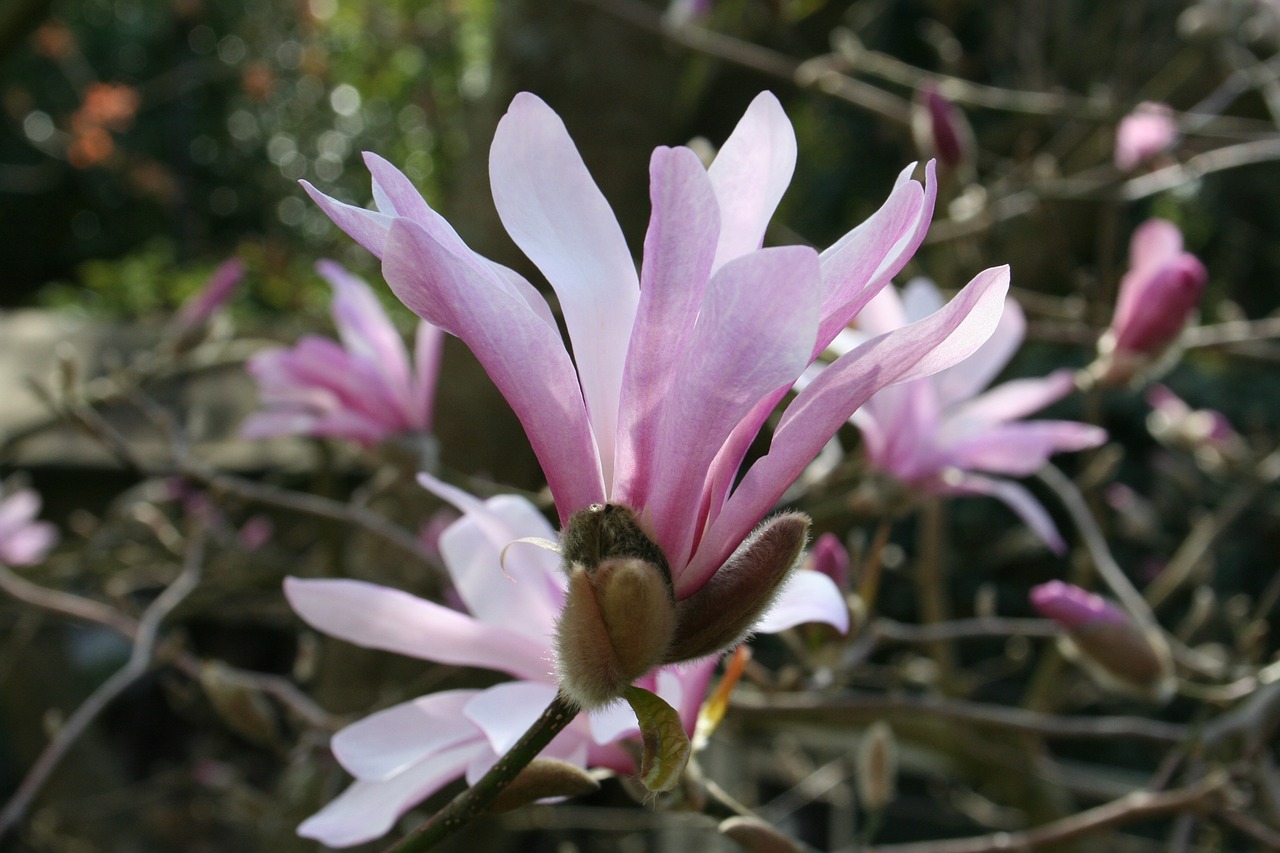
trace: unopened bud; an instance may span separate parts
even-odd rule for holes
[[[1098,343],[1099,358],[1088,370],[1102,384],[1123,385],[1158,361],[1176,340],[1198,306],[1208,278],[1207,270],[1195,256],[1184,251],[1181,232],[1171,222],[1153,218],[1140,226],[1133,236],[1130,252],[1130,269],[1121,280],[1115,312],[1109,328]]]
[[[663,662],[672,663],[704,657],[734,645],[746,635],[772,603],[779,589],[799,559],[805,545],[810,521],[803,513],[790,512],[765,520],[699,590],[676,604],[678,621],[674,639]]]
[[[896,739],[890,726],[882,720],[876,722],[869,727],[859,742],[855,756],[857,770],[856,783],[859,799],[864,809],[870,812],[880,812],[895,798],[898,766]]]
[[[675,613],[667,580],[655,565],[636,558],[614,558],[590,569],[578,563],[571,566],[565,605],[557,625],[557,648],[559,679],[564,693],[584,709],[596,708],[613,701],[634,680],[661,662],[675,631]]]
[[[848,550],[836,534],[828,532],[820,535],[816,540],[810,551],[808,559],[809,567],[830,577],[843,593],[850,589],[850,558]]]
[[[792,839],[759,818],[742,816],[735,816],[722,821],[718,826],[719,832],[750,853],[800,853],[802,848]]]
[[[922,157],[935,157],[945,170],[955,171],[970,165],[974,144],[973,133],[963,113],[953,103],[940,93],[936,85],[928,81],[917,90],[912,106],[911,123],[914,142]]]
[[[1172,659],[1166,643],[1157,631],[1143,629],[1127,613],[1099,596],[1060,581],[1052,581],[1031,589],[1031,601],[1037,612],[1059,624],[1066,631],[1067,649],[1101,685],[1112,690],[1158,701],[1167,699],[1173,687]]]

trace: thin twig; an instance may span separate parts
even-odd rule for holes
[[[199,583],[203,567],[204,549],[202,532],[197,528],[191,539],[182,571],[148,607],[139,621],[130,656],[125,665],[90,694],[52,738],[0,814],[0,838],[21,821],[35,797],[70,749],[106,707],[149,670],[157,636],[161,623]]]
[[[996,853],[1000,851],[1027,850],[1058,844],[1093,834],[1108,828],[1186,810],[1211,807],[1228,780],[1224,774],[1212,774],[1195,785],[1163,792],[1138,791],[1105,804],[1029,830],[1018,832],[999,832],[973,838],[881,846],[870,849],[866,853]]]
[[[573,703],[558,693],[552,702],[512,748],[475,784],[459,795],[434,816],[403,839],[386,849],[386,853],[419,853],[433,847],[456,832],[488,808],[498,796],[516,777],[576,716],[580,709]]]

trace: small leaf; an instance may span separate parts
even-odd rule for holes
[[[690,755],[690,743],[677,712],[657,695],[636,686],[629,686],[623,694],[635,712],[641,729],[643,750],[640,772],[641,782],[651,791],[660,793],[672,790],[679,781]]]

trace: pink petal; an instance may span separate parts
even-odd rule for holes
[[[655,680],[654,691],[677,710],[687,735],[692,736],[701,707],[705,699],[709,683],[718,665],[720,655],[714,655],[702,660],[667,666],[657,671]]]
[[[1098,446],[1106,441],[1107,433],[1099,427],[1077,422],[1042,420],[1009,423],[993,426],[972,438],[949,447],[946,453],[955,466],[967,470],[992,472],[1014,476],[1027,476],[1038,470],[1054,453],[1075,451]]]
[[[331,311],[343,345],[350,355],[371,365],[401,401],[407,400],[409,388],[409,362],[404,343],[368,284],[333,261],[320,261],[316,266],[317,270],[330,284],[334,290]]]
[[[652,214],[645,242],[641,289],[635,325],[632,333],[622,391],[615,482],[610,499],[631,506],[645,506],[652,484],[649,478],[662,406],[679,378],[680,360],[703,298],[714,255],[719,222],[717,202],[705,169],[694,152],[686,148],[659,148],[654,151],[650,166]]]
[[[555,697],[557,690],[556,685],[548,680],[543,682],[527,681],[507,682],[490,687],[473,696],[462,710],[467,719],[483,732],[492,751],[498,756],[504,755],[532,725]]]
[[[794,246],[765,249],[731,261],[713,276],[678,370],[679,381],[664,401],[654,454],[649,461],[651,490],[643,511],[673,569],[684,564],[702,520],[691,515],[690,508],[699,505],[707,472],[731,432],[761,398],[781,388],[788,388],[809,362],[818,315],[818,265],[816,252],[805,247]]]
[[[949,418],[970,425],[986,426],[1015,420],[1036,412],[1061,399],[1075,389],[1075,377],[1073,369],[1063,368],[1045,377],[1014,380],[1002,384],[981,395],[951,409]],[[961,368],[968,364],[971,359],[956,366]]]
[[[320,811],[303,822],[297,830],[300,836],[317,840],[331,847],[347,847],[373,840],[387,833],[404,813],[462,774],[477,754],[487,753],[487,746],[481,742],[472,742],[447,749],[391,778],[375,782],[357,781]]]
[[[387,237],[393,218],[385,213],[377,212],[338,201],[322,193],[305,180],[300,182],[304,189],[334,223],[367,250],[380,259],[383,257]]]
[[[721,224],[713,269],[718,269],[729,261],[760,248],[769,222],[792,177],[797,155],[796,141],[791,124],[776,97],[771,92],[761,92],[752,102],[707,171],[719,205]]]
[[[401,591],[355,580],[307,580],[286,577],[284,591],[291,606],[311,627],[354,644],[448,664],[483,667],[534,680],[547,679],[550,667],[545,648],[532,644],[522,635],[502,627],[486,625],[466,615]]]
[[[1018,515],[1025,524],[1056,554],[1064,554],[1066,546],[1047,511],[1026,488],[1015,482],[966,472],[957,474],[949,479],[942,492],[952,494],[979,494],[991,496],[1003,502]]]
[[[851,339],[843,334],[845,330],[835,338],[829,348],[834,350],[837,355],[842,355],[871,337],[885,333],[904,326],[908,324],[905,307],[897,289],[887,285],[869,299],[857,314],[854,321],[859,335]],[[837,349],[837,343],[842,337],[846,338],[847,345],[842,345]]]
[[[1025,335],[1026,322],[1024,313],[1018,303],[1011,298],[1006,301],[1004,312],[995,331],[985,344],[969,358],[963,362],[936,375],[932,381],[937,391],[940,404],[945,407],[972,398],[989,385],[1011,360],[1021,345]]]
[[[394,224],[388,239],[383,273],[396,294],[416,313],[462,339],[469,346],[522,423],[545,474],[563,523],[572,512],[605,500],[605,488],[576,373],[557,329],[548,325],[509,282],[472,254],[458,255],[414,223],[401,219]]]
[[[59,536],[56,526],[46,522],[34,521],[19,530],[7,535],[0,543],[0,562],[11,566],[30,565],[41,561],[58,540]]]
[[[411,218],[428,228],[434,220],[436,226],[452,230],[438,213],[427,204],[413,184],[402,172],[380,156],[372,152],[363,152],[363,160],[372,177],[374,201],[379,212],[392,216]]]
[[[540,269],[559,296],[598,450],[606,489],[611,485],[623,369],[640,291],[634,265],[615,216],[587,170],[559,117],[535,95],[518,93],[497,128],[490,152],[490,174],[494,200],[501,220],[514,241]]]
[[[794,399],[786,410],[772,440],[769,453],[752,466],[711,525],[690,565],[676,582],[677,597],[686,596],[699,589],[772,506],[846,419],[875,392],[889,385],[926,376],[968,357],[991,333],[999,319],[1008,285],[1008,267],[998,267],[981,273],[942,310],[921,321],[873,339],[833,363]]]
[[[849,631],[849,610],[842,594],[832,579],[821,572],[805,569],[795,569],[790,575],[780,590],[774,603],[758,622],[754,630],[761,633],[775,633],[804,623],[821,622],[833,626],[842,633]]]
[[[926,183],[924,187],[909,178],[912,166],[901,173],[891,195],[877,212],[822,253],[821,257],[824,292],[822,318],[815,355],[831,341],[841,329],[848,325],[870,299],[902,269],[922,242],[932,216],[936,194],[935,162],[931,161],[926,165]]]
[[[440,372],[445,334],[441,329],[425,321],[420,321],[416,329],[414,355],[414,376],[411,393],[411,411],[417,419],[414,425],[424,431],[431,430],[433,423],[434,400]]]
[[[446,749],[483,738],[483,733],[462,716],[463,708],[476,694],[476,690],[450,690],[421,697],[377,712],[343,728],[331,740],[331,750],[345,769],[358,778],[368,781],[385,780]]]
[[[33,520],[40,511],[41,501],[39,494],[30,489],[19,489],[0,500],[0,539],[6,538]]]
[[[559,555],[531,543],[516,542],[520,538],[533,537],[556,542],[557,536],[535,507],[522,497],[500,496],[469,507],[459,506],[466,514],[444,531],[439,540],[439,547],[456,589],[471,614],[485,623],[505,627],[547,650],[551,648],[555,623],[563,603],[564,574],[559,570]]]
[[[627,702],[619,700],[602,708],[596,709],[587,713],[592,740],[597,744],[608,744],[640,734],[635,712]]]

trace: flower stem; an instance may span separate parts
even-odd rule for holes
[[[430,849],[460,829],[487,809],[497,797],[518,775],[577,715],[579,708],[558,692],[556,697],[511,749],[474,785],[454,798],[450,803],[403,839],[387,849],[384,853],[416,853]]]

